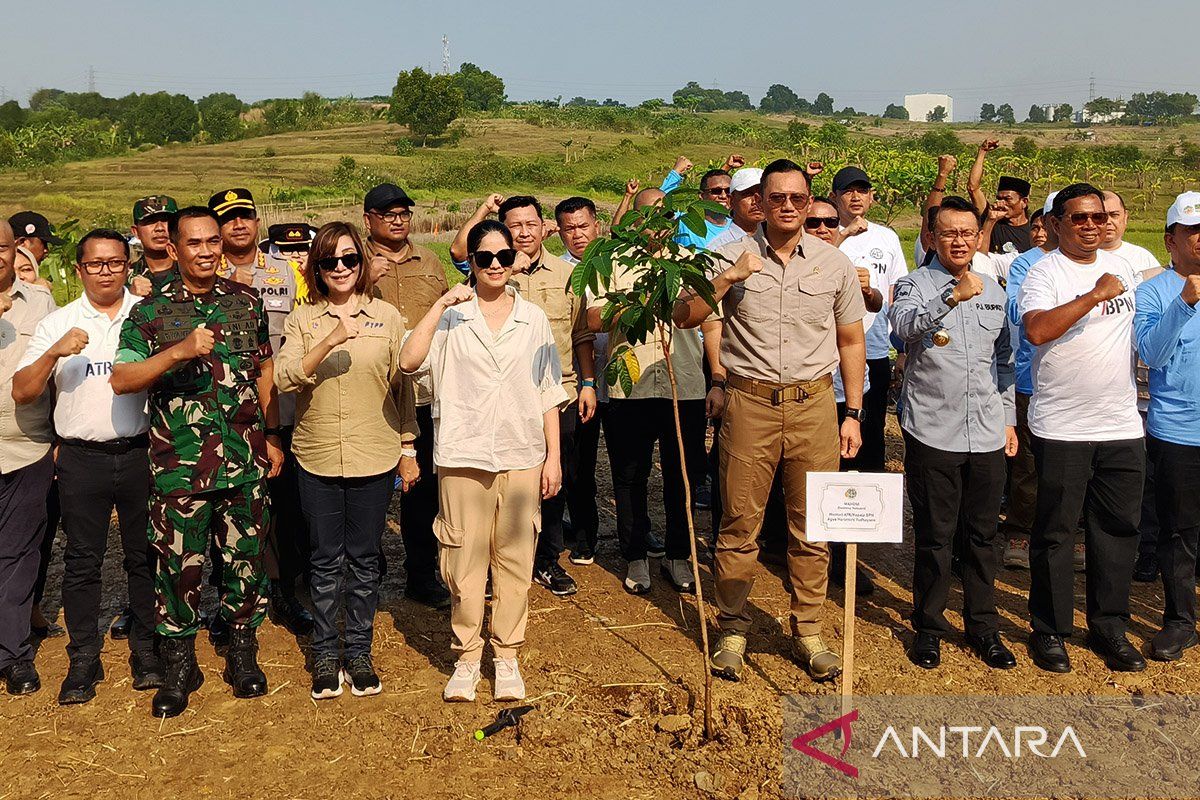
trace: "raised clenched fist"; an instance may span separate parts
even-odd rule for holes
[[[215,339],[213,332],[202,324],[195,329],[182,341],[176,346],[182,348],[182,352],[187,359],[191,359],[206,356],[213,351]]]
[[[867,292],[871,290],[870,280],[870,272],[868,269],[861,267],[856,267],[856,271],[862,292]]]
[[[966,271],[956,285],[953,291],[953,295],[958,302],[963,302],[981,294],[985,288],[982,279],[976,274],[970,271]]]
[[[472,300],[475,296],[473,289],[465,283],[460,283],[453,287],[445,294],[441,297],[440,301],[445,309],[455,305]]]
[[[1200,298],[1200,275],[1193,274],[1187,277],[1181,293],[1181,297],[1185,303],[1191,306],[1195,306]]]
[[[679,156],[676,161],[673,170],[682,176],[692,169],[693,165],[691,161],[684,156]]]
[[[725,160],[724,169],[727,171],[738,169],[745,165],[745,158],[739,154],[732,154]]]
[[[865,232],[868,228],[867,220],[861,216],[856,216],[842,231],[843,237],[847,237],[858,235]]]
[[[990,152],[998,148],[999,144],[998,140],[992,139],[987,139],[981,144],[979,149],[983,152]]]
[[[811,161],[803,168],[806,175],[810,180],[824,171],[824,166],[823,162],[817,161]]]
[[[8,294],[0,293],[0,316],[12,308],[12,299]]]
[[[945,154],[938,157],[938,173],[944,177],[952,173],[957,166],[957,158],[953,155]]]
[[[88,334],[83,330],[77,327],[73,327],[56,342],[52,349],[52,355],[61,358],[76,355],[82,352],[89,342]]]
[[[1093,298],[1099,303],[1114,299],[1124,294],[1127,290],[1125,283],[1118,277],[1109,273],[1104,273],[1097,281],[1096,285],[1092,292]]]
[[[371,258],[369,265],[369,277],[372,283],[376,283],[382,278],[390,274],[390,262],[384,257],[379,254]]]
[[[734,283],[740,283],[746,280],[752,275],[761,271],[763,266],[760,256],[751,252],[743,252],[732,266],[723,273],[727,279]]]
[[[481,209],[485,209],[490,214],[494,214],[498,213],[500,205],[503,203],[504,197],[498,193],[493,193],[487,196],[481,205]]]
[[[627,181],[625,191],[626,196],[632,197],[638,193],[640,186],[638,179],[631,179]]]

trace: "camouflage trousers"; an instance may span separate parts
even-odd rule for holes
[[[157,605],[157,633],[167,637],[195,636],[199,628],[199,606],[202,583],[202,569],[210,538],[214,540],[224,563],[219,612],[231,625],[258,627],[265,617],[268,580],[264,567],[263,552],[270,520],[265,481],[248,482],[234,488],[181,496],[151,495],[149,514],[151,543],[158,558],[155,582]]]

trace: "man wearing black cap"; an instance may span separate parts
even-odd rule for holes
[[[60,246],[66,241],[53,234],[48,220],[41,214],[31,211],[22,211],[10,217],[8,221],[14,232],[16,247],[23,247],[29,250],[39,263],[44,260],[48,252],[49,245]]]
[[[366,246],[376,295],[400,310],[406,328],[412,329],[449,288],[443,264],[431,250],[416,244],[410,240],[413,201],[400,187],[386,182],[371,189],[364,198],[364,226],[369,234]],[[451,596],[438,578],[437,545],[432,528],[438,510],[439,494],[433,459],[432,387],[427,372],[414,375],[417,391],[416,402],[419,431],[414,454],[402,451],[403,455],[416,456],[422,475],[434,476],[420,481],[405,494],[400,510],[401,530],[405,545],[407,578],[405,592],[407,598],[435,608],[449,608]]]
[[[142,257],[130,264],[130,291],[144,298],[178,276],[177,266],[166,250],[170,240],[168,228],[170,220],[178,210],[176,199],[165,195],[155,195],[142,198],[134,203],[131,233],[142,245]]]
[[[261,271],[265,264],[265,255],[259,251],[259,219],[253,197],[250,191],[244,188],[234,188],[218,192],[209,199],[208,206],[218,217],[223,245],[223,256],[218,268],[218,275],[249,285],[253,282],[255,273]]]
[[[308,570],[310,554],[308,528],[301,512],[295,460],[291,447],[295,416],[295,395],[289,392],[279,392],[279,427],[277,431],[283,446],[285,460],[279,476],[267,479],[273,512],[264,561],[270,582],[270,613],[272,620],[299,636],[311,634],[313,627],[313,617],[296,595],[297,583]],[[266,239],[258,245],[258,250],[267,257],[260,268],[254,268],[249,285],[258,291],[263,301],[273,350],[278,352],[282,345],[284,320],[295,306],[305,304],[308,296],[304,273],[308,251],[316,231],[308,223],[297,222],[270,225]]]
[[[990,253],[1022,253],[1032,249],[1031,226],[1028,209],[1031,186],[1029,182],[1013,176],[1003,176],[998,180],[995,207],[1004,210],[1006,216],[996,223],[991,234]],[[978,213],[983,216],[989,209],[989,203],[981,188],[986,154],[1000,146],[996,140],[985,140],[980,146],[968,180],[968,191]]]

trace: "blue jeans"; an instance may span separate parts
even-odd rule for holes
[[[363,478],[326,477],[312,474],[298,465],[298,478],[302,511],[308,523],[311,547],[311,588],[315,625],[312,641],[313,653],[318,656],[338,653],[338,608],[344,609],[344,654],[347,659],[371,652],[374,617],[378,601],[378,591],[381,578],[380,561],[381,538],[386,524],[387,511],[394,485],[394,471]]]

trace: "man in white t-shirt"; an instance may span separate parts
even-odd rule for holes
[[[889,327],[887,312],[893,285],[908,272],[899,237],[891,228],[867,221],[862,225],[874,199],[871,182],[865,172],[858,167],[848,166],[838,171],[833,178],[831,198],[834,202],[842,228],[860,231],[843,239],[838,247],[855,266],[869,269],[872,274],[871,285],[882,293],[883,307],[878,314],[868,314],[863,320],[866,339],[867,381],[871,388],[864,398],[863,443],[858,455],[847,468],[862,471],[882,471],[884,467],[884,430],[891,374]]]
[[[118,231],[99,229],[88,233],[78,245],[76,269],[85,295],[41,319],[13,379],[13,399],[19,404],[34,402],[50,384],[55,398],[53,418],[59,446],[56,461],[61,496],[62,522],[66,537],[62,599],[70,641],[67,647],[70,665],[59,694],[60,705],[86,703],[95,696],[95,684],[105,677],[99,657],[104,638],[98,632],[103,564],[112,512],[116,508],[124,555],[131,620],[129,642],[134,690],[160,687],[164,678],[154,645],[155,607],[153,557],[147,533],[150,481],[147,397],[145,392],[116,396],[109,381],[122,324],[140,298],[126,290],[130,247]]]
[[[1127,261],[1101,249],[1109,218],[1101,192],[1088,184],[1072,184],[1056,195],[1048,223],[1058,232],[1059,247],[1032,266],[1021,287],[1017,303],[1027,338],[1034,347],[1032,366],[1033,391],[1028,417],[1038,476],[1037,503],[1030,547],[1031,654],[1036,665],[1050,672],[1068,673],[1072,668],[1063,640],[1072,634],[1074,606],[1073,539],[1082,512],[1086,541],[1086,608],[1089,646],[1115,671],[1142,671],[1147,663],[1127,639],[1130,583],[1137,550],[1145,455],[1143,428],[1137,408],[1133,327],[1137,273]]]
[[[1103,190],[1105,208],[1110,216],[1102,249],[1128,261],[1136,273],[1140,274],[1149,269],[1158,269],[1161,265],[1159,259],[1146,248],[1124,241],[1124,237],[1129,221],[1129,214],[1122,196],[1115,191]]]

